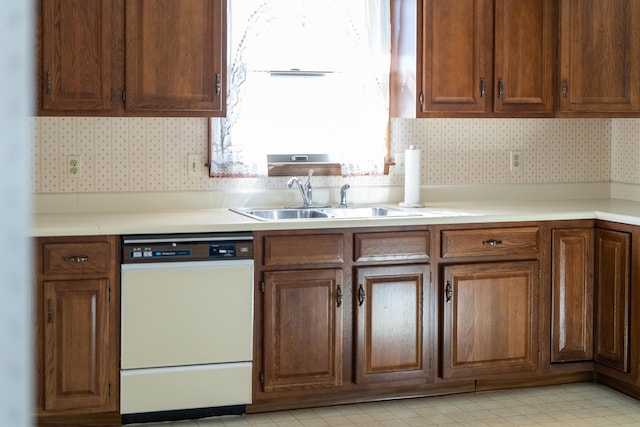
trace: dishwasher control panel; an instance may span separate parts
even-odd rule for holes
[[[157,262],[199,261],[214,260],[245,259],[253,259],[253,237],[251,233],[218,233],[212,234],[168,235],[156,236],[144,235],[122,236],[122,263]]]

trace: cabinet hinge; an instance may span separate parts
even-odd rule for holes
[[[265,284],[263,280],[261,283],[261,292],[264,293],[265,291]]]
[[[108,288],[108,302],[111,302],[111,288]]]
[[[111,397],[111,383],[109,383],[108,386],[108,397]]]
[[[264,384],[264,374],[262,371],[260,374],[260,383],[263,384]]]

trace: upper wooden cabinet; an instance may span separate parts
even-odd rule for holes
[[[392,82],[392,115],[397,116],[412,115],[406,105],[410,100],[411,65],[404,63],[405,58],[417,58],[413,104],[419,117],[538,116],[552,116],[554,107],[553,96],[555,67],[556,9],[552,0],[498,0],[494,1],[484,0],[425,0],[416,2],[395,0],[392,9],[392,20],[394,27]],[[417,42],[412,56],[408,55],[412,42],[409,28],[414,24],[410,21],[412,8],[416,8],[417,20]]]
[[[38,109],[39,115],[208,116],[224,116],[226,108],[225,84],[226,78],[226,2],[222,0],[41,0],[39,41],[40,59],[38,78],[40,87]]]
[[[201,112],[208,115],[214,112],[223,113],[225,105],[222,97],[226,65],[225,51],[226,25],[225,0],[127,0],[125,25],[126,67],[126,99],[125,104],[127,111]]]
[[[113,79],[115,52],[113,29],[115,13],[113,0],[42,0],[41,5],[42,22],[41,39],[41,62],[40,73],[41,77],[40,106],[41,112],[58,111],[84,111],[98,113],[110,113],[113,107],[114,88]]]
[[[560,12],[560,96],[559,106],[560,112],[598,113],[614,114],[619,113],[640,113],[640,0],[562,0]]]

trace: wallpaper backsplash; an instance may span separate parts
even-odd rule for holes
[[[422,184],[564,183],[609,181],[640,184],[640,119],[393,119],[391,123],[391,153],[402,152],[412,144],[422,150]],[[199,154],[204,163],[207,159],[208,119],[196,118],[132,118],[38,117],[33,119],[33,147],[34,169],[32,187],[34,193],[230,190],[254,188],[274,189],[285,188],[287,178],[209,178],[205,165],[200,176],[192,177],[188,175],[187,158],[188,154]],[[403,175],[394,173],[392,166],[391,175],[371,177],[315,177],[315,186],[337,186],[347,181],[353,185],[383,186],[403,184]],[[82,176],[75,178],[67,177],[66,162],[69,155],[82,156]],[[515,173],[509,171],[509,152],[518,149],[522,154],[522,169]]]

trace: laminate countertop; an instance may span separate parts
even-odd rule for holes
[[[419,216],[345,219],[321,219],[261,221],[233,212],[226,208],[198,209],[154,210],[70,212],[40,212],[33,215],[31,233],[32,237],[59,236],[149,234],[222,232],[271,230],[402,226],[446,224],[591,219],[599,219],[635,225],[640,225],[640,201],[606,198],[600,199],[510,201],[469,201],[429,203],[423,208],[404,208],[394,204],[373,204],[374,206],[389,207],[419,214]]]

